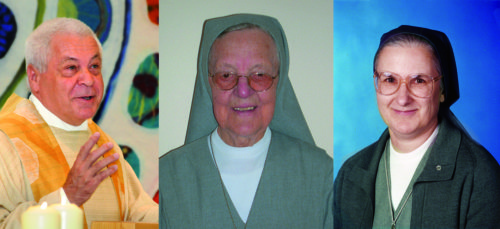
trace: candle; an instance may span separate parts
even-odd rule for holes
[[[61,188],[61,204],[54,204],[50,207],[60,212],[61,218],[60,217],[61,222],[61,229],[83,229],[83,213],[81,209],[77,206],[75,204],[71,204],[67,198],[63,190]]]
[[[60,229],[60,215],[58,211],[54,209],[47,207],[47,203],[43,202],[41,206],[33,206],[28,208],[22,215],[22,229]]]

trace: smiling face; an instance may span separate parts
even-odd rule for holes
[[[425,139],[432,134],[438,123],[438,116],[440,92],[439,81],[434,84],[433,92],[431,96],[427,98],[417,98],[408,92],[406,85],[401,85],[398,91],[391,95],[382,95],[377,92],[377,102],[380,113],[384,121],[388,126],[392,138],[405,139],[415,139],[421,137]],[[409,46],[387,46],[382,49],[379,55],[376,67],[377,72],[392,72],[406,78],[409,75],[418,73],[437,77],[439,73],[434,64],[432,51],[428,48],[420,45],[411,45]]]
[[[103,92],[103,81],[101,73],[101,54],[96,40],[91,36],[81,36],[69,34],[55,34],[51,41],[46,71],[42,73],[30,64],[27,68],[27,72],[30,85],[32,92],[46,108],[66,123],[73,125],[79,125],[89,118],[93,117],[97,110],[101,101]]]
[[[213,107],[214,115],[219,125],[218,132],[224,142],[230,145],[240,147],[252,145],[262,138],[273,117],[276,98],[276,88],[279,77],[275,79],[271,87],[265,91],[257,92],[250,88],[246,77],[240,77],[236,86],[229,90],[221,90],[214,84],[213,77],[208,78],[212,93]],[[261,30],[253,28],[230,32],[219,38],[213,44],[212,49],[211,60],[209,64],[209,72],[212,74],[218,72],[231,72],[241,75],[248,75],[252,73],[265,73],[273,76],[277,74],[279,69],[276,48],[273,40],[268,34]]]

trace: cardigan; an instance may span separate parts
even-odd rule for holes
[[[422,172],[413,186],[411,228],[500,228],[500,167],[498,163],[489,152],[445,118],[441,120],[439,133]],[[375,180],[378,167],[385,145],[390,136],[386,129],[379,140],[359,152],[347,160],[340,170],[334,184],[334,222],[335,228],[371,228],[373,222],[375,198]]]

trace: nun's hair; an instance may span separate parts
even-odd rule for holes
[[[386,40],[383,44],[381,44],[377,51],[375,55],[373,67],[374,72],[376,71],[376,67],[378,62],[378,60],[380,53],[384,48],[388,46],[411,47],[424,47],[428,49],[433,54],[432,61],[437,71],[441,76],[441,67],[436,50],[429,41],[422,37],[418,35],[409,33],[401,33],[392,36]]]

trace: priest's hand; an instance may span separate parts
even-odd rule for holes
[[[92,148],[97,142],[100,136],[99,132],[95,132],[81,148],[73,165],[69,172],[66,180],[63,186],[63,188],[70,202],[80,206],[84,204],[92,195],[100,183],[105,179],[117,171],[117,165],[107,166],[111,163],[115,162],[120,157],[117,153],[108,156],[99,161],[96,161],[105,153],[113,148],[113,144],[109,142],[104,144],[97,149],[91,152]]]

